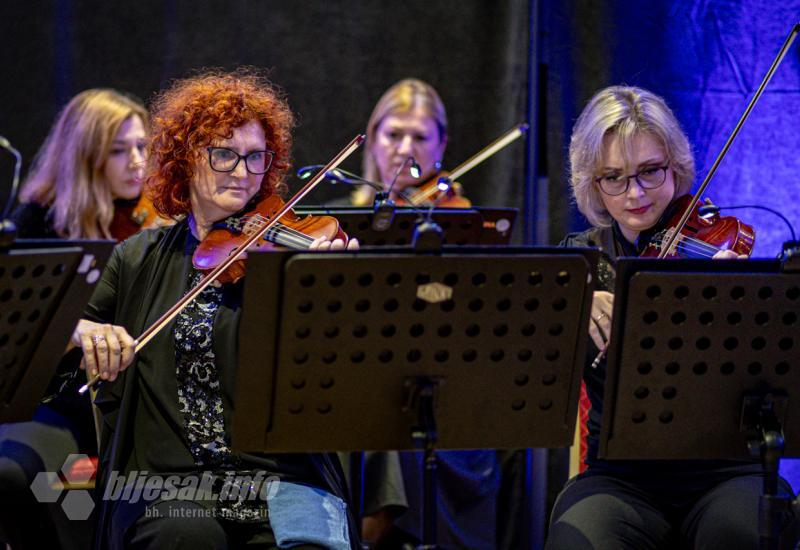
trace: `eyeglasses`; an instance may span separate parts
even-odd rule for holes
[[[633,175],[628,176],[620,175],[611,175],[598,177],[593,181],[597,182],[602,192],[611,196],[615,196],[623,194],[628,191],[631,178],[635,179],[640,187],[644,189],[652,189],[657,188],[664,183],[669,165],[654,167],[648,167]]]
[[[269,150],[253,151],[245,155],[241,155],[231,149],[223,147],[207,147],[209,163],[213,171],[222,172],[231,172],[235,170],[241,160],[244,159],[246,168],[249,173],[258,175],[264,174],[270,169],[275,153]]]

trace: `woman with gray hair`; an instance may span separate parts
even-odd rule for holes
[[[596,369],[587,364],[583,375],[590,401],[587,470],[569,481],[557,499],[552,515],[547,549],[614,548],[758,548],[758,505],[763,481],[761,465],[750,461],[607,461],[597,458],[606,364],[604,359]],[[622,256],[638,256],[647,246],[673,208],[673,200],[689,192],[695,173],[690,145],[674,115],[662,98],[644,89],[617,85],[600,91],[589,102],[574,126],[570,146],[571,187],[578,208],[594,227],[581,233],[568,235],[562,244],[566,246],[597,246],[604,254],[598,266],[597,286],[592,305],[590,331],[594,355],[604,348],[610,333],[615,273],[611,262]],[[715,259],[738,258],[733,250],[716,253]],[[782,490],[792,492],[787,483],[781,479]]]

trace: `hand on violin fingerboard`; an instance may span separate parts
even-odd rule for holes
[[[309,247],[309,250],[317,250],[321,251],[336,250],[358,250],[360,247],[358,240],[354,238],[348,240],[347,244],[341,239],[328,240],[326,237],[319,237],[313,241]]]

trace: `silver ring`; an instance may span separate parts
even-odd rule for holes
[[[598,322],[604,318],[604,317],[608,317],[608,316],[605,312],[601,312],[596,319]]]
[[[94,344],[96,345],[101,341],[105,341],[105,337],[102,335],[94,335],[91,337]]]

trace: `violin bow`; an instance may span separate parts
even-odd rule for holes
[[[528,131],[529,127],[528,123],[521,123],[516,126],[495,140],[454,169],[450,173],[446,178],[450,181],[454,181],[458,178],[471,170],[522,136]],[[437,191],[436,186],[433,186],[430,190],[420,193],[419,199],[427,199]]]
[[[664,258],[672,252],[677,243],[678,236],[688,220],[695,205],[705,190],[731,145],[767,86],[800,31],[800,23],[796,23],[790,32],[762,81],[724,145],[689,204],[677,225],[671,232],[666,243],[662,248],[658,258]]]
[[[335,169],[361,145],[365,139],[365,135],[358,135],[292,197],[286,201],[284,205],[269,221],[254,232],[243,242],[221,263],[200,280],[201,281],[185,295],[136,339],[137,343],[133,353],[137,353],[193,300],[221,274],[244,254],[251,245],[262,238],[278,221],[286,213],[322,181],[329,170]],[[83,394],[101,380],[98,373],[79,389],[79,393]]]

